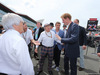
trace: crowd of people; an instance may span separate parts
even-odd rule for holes
[[[49,75],[53,75],[52,69],[54,68],[59,72],[60,59],[61,51],[63,51],[64,59],[64,69],[63,71],[65,75],[77,75],[77,58],[80,58],[80,64],[79,71],[83,71],[85,69],[84,58],[84,50],[86,49],[87,43],[87,38],[85,28],[79,25],[79,21],[80,20],[76,19],[73,21],[72,22],[72,17],[69,13],[65,13],[62,15],[61,16],[62,22],[64,23],[63,28],[63,30],[61,30],[61,24],[60,22],[56,22],[55,25],[55,30],[54,27],[53,29],[54,25],[53,23],[48,24],[50,23],[45,24],[43,28],[42,23],[38,22],[37,23],[35,28],[31,29],[30,30],[27,26],[27,24],[19,15],[12,13],[6,13],[2,18],[2,26],[0,26],[0,33],[2,33],[2,35],[0,37],[0,75],[35,75],[40,75],[43,70],[43,66],[45,58],[48,57],[48,71]],[[39,60],[39,65],[37,73],[36,71],[35,73],[33,65],[34,66],[32,62],[31,55],[32,47],[34,47],[34,58],[37,60]],[[100,46],[99,44],[98,51],[98,56],[100,56]],[[38,51],[40,48],[41,52],[39,55]],[[54,61],[54,64],[51,63]],[[31,45],[35,44],[34,45],[34,46]],[[39,57],[40,54],[40,59]]]

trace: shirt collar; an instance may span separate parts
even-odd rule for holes
[[[68,29],[68,28],[70,24],[68,24],[66,28]]]
[[[48,32],[45,30],[46,33],[50,33],[50,31]]]
[[[8,31],[11,31],[16,34],[20,36],[22,35],[17,31],[13,29],[9,29]]]
[[[67,25],[67,30],[69,26],[72,22],[71,22]]]

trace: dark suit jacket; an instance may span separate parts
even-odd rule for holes
[[[87,39],[86,32],[84,27],[79,26],[79,44],[80,46],[85,45],[87,45]]]
[[[38,35],[38,39],[39,37],[42,31],[43,33],[44,29],[45,28],[40,27],[39,30]],[[35,28],[34,32],[34,34],[36,30]],[[35,37],[34,35],[34,38],[36,41]]]
[[[100,53],[100,43],[97,50],[97,53]]]
[[[68,30],[66,34],[66,38],[62,38],[61,41],[63,43],[65,43],[65,56],[69,57],[70,58],[75,58],[79,57],[80,54],[79,49],[79,26],[76,24],[72,22],[70,25]]]
[[[2,30],[0,28],[0,33],[2,33]]]

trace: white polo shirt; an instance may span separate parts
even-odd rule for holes
[[[47,47],[53,47],[54,45],[54,40],[58,42],[59,43],[61,43],[61,41],[60,41],[56,38],[55,34],[52,30],[49,32],[43,31],[40,35],[39,39],[38,40],[38,41],[43,43],[41,44]],[[39,45],[36,45],[36,49],[38,46]],[[50,37],[48,36],[52,36],[52,38]]]
[[[28,30],[20,35],[23,37],[27,44],[28,45],[33,38],[32,33],[32,31],[28,29],[26,29]]]

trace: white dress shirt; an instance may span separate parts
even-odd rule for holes
[[[34,71],[32,62],[28,51],[28,47],[25,41],[21,36],[21,35],[18,31],[11,29],[7,31],[1,36],[0,37],[0,73],[4,73],[10,75],[20,75],[18,74],[27,75],[34,75]]]
[[[69,27],[71,23],[68,24],[66,29],[69,29]]]
[[[28,30],[20,35],[25,39],[25,40],[27,44],[28,45],[33,38],[32,33],[32,31],[28,29],[26,29]]]
[[[66,34],[69,28],[70,23],[69,23],[66,28],[67,29],[62,30],[64,31],[64,38],[66,38]]]
[[[64,39],[66,36],[67,29],[63,29],[64,33]]]
[[[47,47],[53,47],[54,45],[54,40],[60,43],[62,42],[60,41],[56,38],[55,34],[52,30],[49,32],[43,31],[40,35],[39,39],[38,40],[38,41],[43,43],[41,44]],[[51,36],[52,34],[52,38],[47,36]],[[38,46],[39,45],[36,45],[36,49]]]

